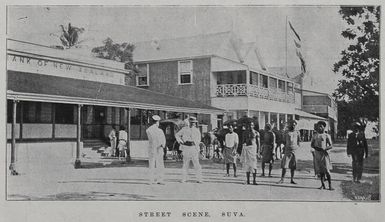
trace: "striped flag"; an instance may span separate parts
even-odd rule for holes
[[[301,64],[302,76],[305,72],[306,74],[306,65],[305,60],[301,52],[301,39],[297,32],[296,32],[294,28],[290,22],[289,20],[288,24],[289,23],[290,28],[292,31],[295,37],[293,40],[296,48],[296,53],[300,61]]]

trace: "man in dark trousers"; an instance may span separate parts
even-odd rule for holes
[[[364,154],[366,159],[368,156],[368,148],[367,141],[365,137],[365,135],[360,123],[356,122],[353,126],[353,132],[348,135],[347,148],[347,154],[352,157],[353,178],[353,182],[358,183],[360,183],[361,177],[362,177]]]

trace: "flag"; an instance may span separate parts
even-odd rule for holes
[[[301,52],[301,39],[297,32],[296,32],[294,28],[290,22],[289,20],[288,24],[289,23],[290,28],[293,32],[296,38],[293,39],[295,47],[296,47],[296,54],[300,61],[301,65],[302,77],[306,71],[306,65],[305,60]]]
[[[293,40],[295,45],[297,48],[301,48],[301,44],[295,40]]]
[[[300,42],[301,40],[300,36],[299,36],[290,22],[289,20],[289,25],[291,29],[295,35],[298,39]]]

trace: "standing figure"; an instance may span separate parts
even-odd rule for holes
[[[286,169],[290,169],[291,175],[291,184],[295,184],[297,183],[293,180],[296,167],[296,162],[297,164],[295,153],[298,148],[300,144],[300,136],[299,132],[295,130],[297,123],[294,119],[288,123],[288,131],[285,133],[284,138],[285,143],[284,150],[284,155],[282,160],[281,163],[282,172],[280,181],[277,183],[283,183],[286,172]]]
[[[164,149],[166,142],[165,136],[163,132],[159,127],[159,121],[162,119],[158,115],[154,115],[151,119],[151,125],[146,131],[147,136],[149,141],[148,151],[149,161],[149,174],[150,184],[154,184],[156,183],[162,185],[164,184],[164,161],[163,159]]]
[[[122,124],[122,126],[120,126],[120,129],[118,137],[119,139],[118,145],[118,149],[119,153],[118,154],[119,160],[123,159],[126,156],[125,153],[127,147],[127,143],[128,135],[126,131],[125,132],[125,128]]]
[[[186,126],[179,131],[175,135],[176,141],[180,144],[180,148],[183,154],[182,182],[185,183],[187,179],[187,175],[190,161],[192,162],[196,171],[197,181],[199,183],[203,183],[202,178],[201,167],[199,161],[199,144],[201,140],[201,135],[199,130],[197,127],[197,121],[195,117],[189,117],[189,126]]]
[[[262,165],[262,172],[261,177],[265,176],[265,163],[269,163],[269,177],[271,177],[272,165],[274,161],[274,157],[275,139],[275,135],[272,130],[270,124],[266,124],[265,127],[263,142],[262,147],[261,145]]]
[[[363,168],[364,154],[366,159],[368,156],[368,147],[364,132],[363,131],[360,123],[356,122],[353,126],[353,132],[348,135],[347,146],[347,154],[352,157],[353,178],[353,182],[358,183],[360,183],[363,171]]]
[[[226,166],[226,172],[227,172],[225,176],[229,177],[230,176],[229,172],[230,166],[231,163],[233,165],[234,175],[234,177],[237,177],[236,170],[237,149],[238,147],[239,141],[238,134],[234,132],[234,126],[230,124],[228,125],[229,133],[226,134],[225,139],[225,146],[223,152],[224,158],[224,162]]]
[[[332,149],[332,144],[331,139],[329,134],[325,133],[326,122],[320,120],[317,124],[317,132],[313,137],[311,141],[311,147],[315,150],[314,153],[314,165],[315,171],[320,177],[321,183],[321,187],[318,189],[325,189],[325,183],[324,185],[325,175],[327,179],[329,186],[329,190],[334,190],[331,185],[331,178],[330,171],[332,168],[332,166],[328,152],[328,150]]]
[[[116,154],[116,139],[117,141],[116,135],[116,131],[115,126],[112,126],[112,128],[108,136],[110,141],[111,152],[111,156],[115,156]]]
[[[257,136],[258,132],[253,129],[254,127],[254,122],[250,122],[246,124],[246,129],[243,133],[242,138],[242,144],[243,148],[241,154],[241,162],[243,166],[243,168],[246,172],[246,179],[247,179],[245,184],[250,184],[250,175],[252,172],[253,178],[253,185],[257,185],[256,181],[257,165],[257,155],[259,148],[259,139],[257,142]]]

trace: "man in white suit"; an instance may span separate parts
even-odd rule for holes
[[[156,184],[164,185],[164,163],[163,159],[164,149],[166,142],[165,136],[163,132],[159,127],[159,122],[161,119],[157,114],[151,117],[152,124],[146,131],[148,137],[149,143],[148,151],[149,159],[149,166],[150,184]]]
[[[190,161],[192,161],[196,172],[197,182],[202,184],[202,178],[201,167],[199,161],[199,144],[201,140],[201,135],[199,130],[196,126],[198,122],[195,117],[189,117],[189,126],[182,128],[179,132],[174,135],[177,141],[181,146],[183,157],[182,179],[182,183],[186,182],[189,165]]]

